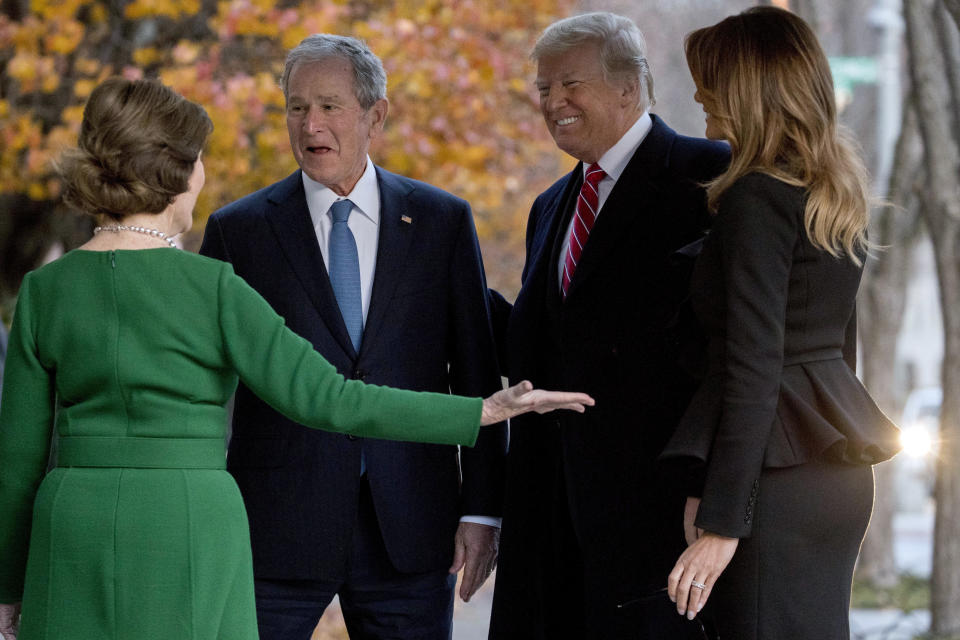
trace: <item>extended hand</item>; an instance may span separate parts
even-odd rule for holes
[[[705,604],[717,579],[733,557],[739,542],[738,538],[730,538],[704,531],[700,537],[696,540],[682,553],[668,579],[668,594],[677,606],[678,613],[692,620]]]
[[[464,571],[459,592],[462,600],[467,603],[475,592],[480,588],[496,566],[500,531],[498,527],[469,522],[460,522],[455,538],[455,553],[453,563],[449,570],[451,574],[456,574],[462,569]]]
[[[10,604],[0,604],[0,632],[5,640],[16,640],[18,633],[21,602]]]
[[[531,411],[543,414],[557,409],[567,409],[583,413],[586,406],[594,406],[594,400],[588,395],[582,393],[549,391],[534,388],[530,381],[524,381],[507,389],[499,391],[484,400],[481,421],[481,425],[488,425],[498,423],[517,415]]]

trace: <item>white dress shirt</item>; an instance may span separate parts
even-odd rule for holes
[[[364,172],[350,193],[343,198],[327,187],[302,174],[307,204],[325,266],[329,270],[329,236],[333,224],[329,209],[335,201],[347,198],[354,204],[347,223],[354,236],[357,245],[361,283],[362,313],[365,327],[370,303],[373,280],[375,273],[379,234],[380,208],[380,194],[374,166],[368,155]],[[483,516],[462,516],[460,522],[471,522],[499,527],[502,519]]]
[[[617,143],[604,153],[597,163],[607,174],[600,182],[598,186],[598,207],[596,216],[597,220],[602,213],[603,205],[634,154],[652,127],[652,119],[646,110]],[[565,233],[559,256],[558,269],[558,284],[562,286],[563,275],[565,260],[570,241],[570,237],[576,216],[575,212],[571,217]],[[583,163],[582,170],[585,176],[588,165]]]
[[[370,304],[372,287],[375,272],[378,244],[380,213],[380,195],[374,165],[368,156],[364,172],[350,193],[344,197],[339,196],[329,188],[313,180],[302,172],[302,176],[308,208],[325,265],[329,272],[329,238],[333,223],[329,210],[334,202],[347,198],[354,204],[347,222],[357,244],[361,285],[362,314],[365,327]]]

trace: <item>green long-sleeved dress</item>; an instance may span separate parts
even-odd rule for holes
[[[291,419],[309,426],[370,437],[472,445],[478,432],[481,401],[440,394],[418,394],[344,380],[306,341],[289,331],[267,303],[225,264],[173,248],[103,252],[75,251],[27,276],[23,283],[10,338],[0,415],[0,602],[24,601],[21,639],[257,639],[248,527],[241,496],[225,466],[225,404],[240,379]],[[54,467],[47,473],[52,441]]]

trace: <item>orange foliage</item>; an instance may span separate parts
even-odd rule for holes
[[[279,79],[286,51],[312,32],[333,32],[362,37],[383,60],[388,73],[391,108],[383,137],[372,151],[375,161],[393,171],[433,183],[472,202],[481,237],[518,245],[532,198],[573,163],[554,148],[539,115],[528,53],[537,34],[551,21],[567,13],[573,0],[395,0],[310,0],[298,3],[277,3],[273,0],[221,0],[214,6],[195,0],[131,0],[120,17],[109,12],[106,0],[32,0],[30,14],[16,22],[0,14],[0,137],[0,192],[20,192],[55,205],[58,190],[48,163],[62,148],[75,142],[84,101],[97,82],[114,73],[132,77],[154,76],[206,107],[216,127],[204,157],[208,181],[197,207],[198,228],[213,209],[279,179],[296,168],[288,144]],[[206,35],[197,38],[198,19]]]

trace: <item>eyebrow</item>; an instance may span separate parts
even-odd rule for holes
[[[344,100],[344,98],[338,94],[320,95],[309,97],[305,97],[298,94],[291,94],[289,100],[290,101],[301,101],[306,102],[314,100],[325,101],[331,101],[335,102]]]

